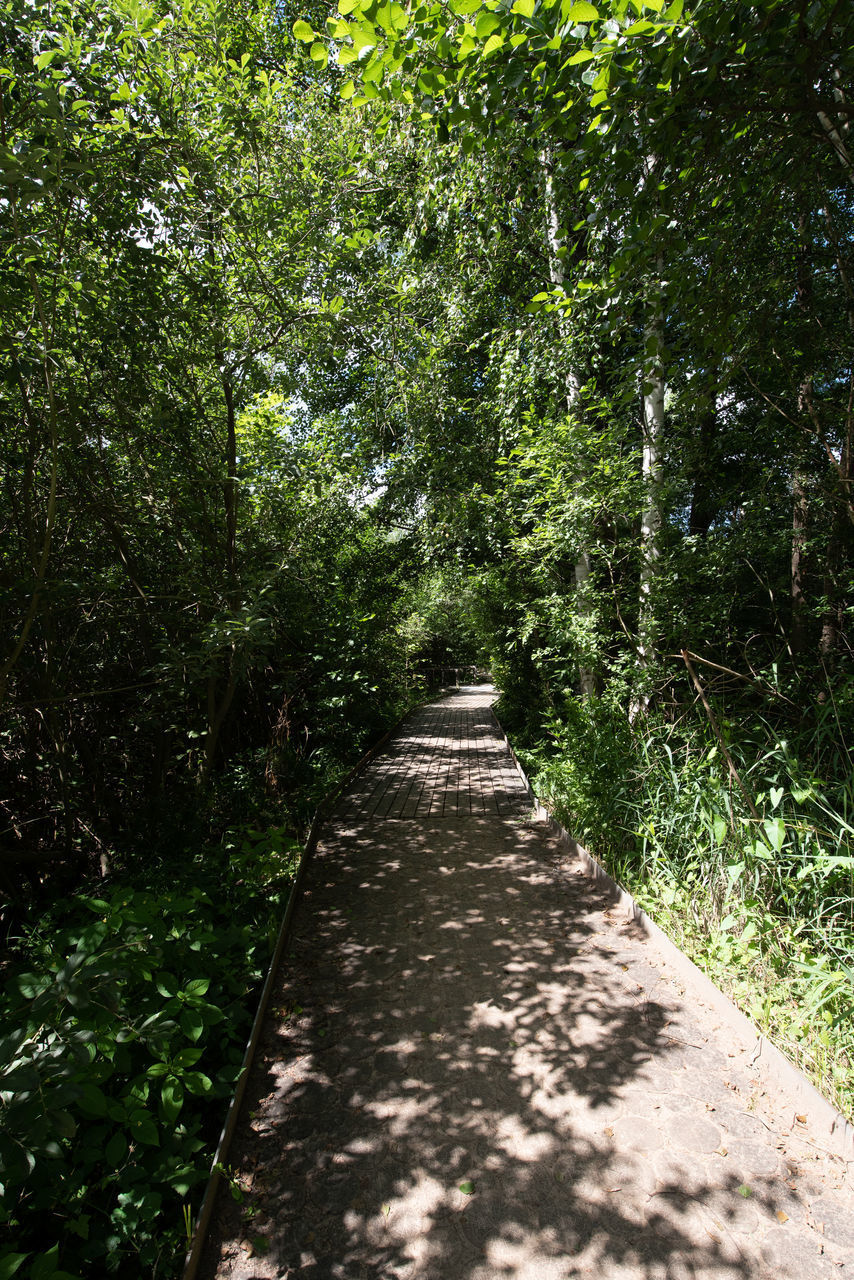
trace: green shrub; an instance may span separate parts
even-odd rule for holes
[[[212,1149],[240,1066],[251,1010],[250,992],[265,971],[292,870],[294,845],[281,828],[234,834],[202,861],[172,873],[179,887],[154,889],[118,888],[103,897],[79,896],[60,905],[61,927],[43,927],[27,939],[18,965],[7,978],[1,1009],[5,1033],[0,1043],[0,1163],[3,1172],[0,1276],[22,1275],[34,1280],[108,1276],[130,1266],[134,1275],[172,1275],[184,1232],[182,1208],[207,1179]]]

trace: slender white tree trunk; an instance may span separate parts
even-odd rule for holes
[[[561,230],[551,154],[547,149],[540,154],[544,177],[546,220],[546,232],[550,281],[553,286],[563,286],[566,278],[564,261],[566,249],[566,244]],[[583,619],[590,616],[592,608],[587,596],[585,585],[590,574],[590,560],[588,548],[581,548],[574,569],[578,612]],[[567,410],[572,414],[579,409],[581,380],[577,370],[570,361],[565,381]],[[586,700],[595,694],[595,676],[592,669],[582,665],[579,672],[579,678],[582,695]],[[562,319],[559,324],[560,333],[565,345],[569,345],[568,327]]]
[[[645,497],[641,526],[641,554],[638,650],[641,666],[646,666],[654,659],[656,651],[655,618],[651,595],[660,553],[660,533],[662,521],[659,493],[664,422],[665,379],[664,374],[664,302],[658,282],[645,329],[647,358],[650,362],[644,371],[643,404],[643,448],[642,469]],[[660,281],[664,263],[659,256],[657,263],[657,276]]]

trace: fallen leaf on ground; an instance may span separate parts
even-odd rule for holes
[[[474,1192],[474,1184],[469,1180],[459,1184],[459,1189],[464,1195],[471,1196]]]

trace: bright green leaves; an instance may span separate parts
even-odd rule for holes
[[[295,38],[302,43],[310,44],[309,56],[318,68],[322,69],[327,65],[329,56],[328,48],[316,38],[316,33],[310,25],[303,20],[298,20],[293,23],[292,31]],[[326,26],[332,35],[345,34],[348,29],[347,24],[330,19]]]
[[[41,52],[35,60],[36,69],[40,72],[45,70],[51,63],[56,56],[62,51],[58,47]]]
[[[567,21],[577,23],[587,23],[597,21],[599,17],[597,9],[592,5],[582,0],[564,0],[562,7],[562,15]]]
[[[501,27],[501,19],[495,14],[488,10],[480,15],[476,23],[475,28],[478,39],[482,40],[486,40],[490,35]]]
[[[513,13],[529,19],[533,17],[536,6],[536,0],[515,0],[512,10]]]
[[[398,2],[381,6],[377,12],[375,22],[389,35],[401,34],[408,26],[408,16],[404,8]]]

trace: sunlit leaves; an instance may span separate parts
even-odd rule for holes
[[[585,23],[597,21],[599,14],[596,8],[583,0],[564,0],[562,7],[562,15],[567,21]]]
[[[475,28],[478,39],[485,40],[501,26],[501,19],[495,14],[489,11],[484,11],[480,16],[475,24]]]

